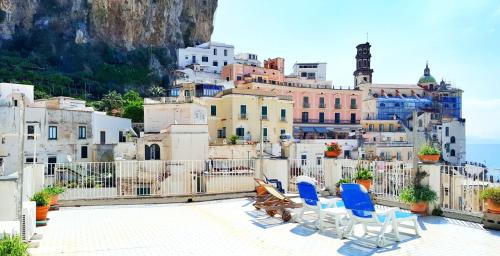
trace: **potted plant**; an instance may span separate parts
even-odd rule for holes
[[[29,255],[28,250],[28,245],[22,241],[21,237],[18,235],[11,236],[4,233],[2,239],[0,239],[0,255],[19,256],[27,256]]]
[[[229,144],[233,145],[237,144],[237,140],[239,139],[239,136],[232,134],[234,135],[229,136],[228,139]]]
[[[363,185],[368,191],[371,187],[373,176],[373,174],[369,169],[365,168],[357,168],[357,172],[355,174],[354,178],[356,182],[357,183]]]
[[[341,184],[348,183],[349,183],[352,181],[348,178],[343,178],[339,180],[336,184],[336,194],[339,198],[340,197],[342,196],[342,192],[340,186],[341,188]]]
[[[46,191],[42,191],[35,193],[31,199],[31,201],[35,201],[36,203],[36,220],[38,221],[42,221],[46,219],[48,210],[49,210],[50,196]]]
[[[341,147],[338,143],[334,142],[333,142],[329,144],[325,144],[326,146],[325,157],[330,158],[335,158],[339,156],[342,152],[342,148]]]
[[[50,197],[51,197],[50,206],[56,205],[58,201],[59,197],[59,195],[63,193],[65,190],[63,187],[59,186],[49,186],[51,187],[47,187],[45,190]]]
[[[424,145],[420,150],[418,153],[419,157],[420,160],[424,163],[436,163],[439,161],[441,152],[440,151],[439,149],[431,145]]]
[[[491,187],[483,190],[480,195],[481,199],[485,200],[485,202],[487,206],[487,211],[491,213],[498,214],[500,214],[500,187]]]
[[[413,187],[408,187],[402,190],[399,196],[401,201],[405,203],[410,204],[410,209],[412,213],[427,214],[428,204],[437,200],[437,194],[428,186],[411,186]]]

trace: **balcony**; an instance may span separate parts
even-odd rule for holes
[[[335,109],[341,109],[341,104],[335,104]]]
[[[261,120],[269,120],[268,117],[268,115],[261,115]]]
[[[350,109],[357,109],[357,107],[358,109],[357,104],[351,104],[350,107]]]
[[[310,106],[310,104],[308,102],[304,102],[303,104],[303,108],[309,108]]]
[[[239,118],[239,119],[243,120],[247,120],[248,118],[247,113],[240,113]]]
[[[285,117],[280,117],[280,121],[283,122],[287,122],[287,118]]]
[[[298,118],[300,119],[294,119],[294,123],[302,123],[321,124],[360,124],[360,120],[345,120],[327,119],[322,120],[320,119],[302,119]]]
[[[322,105],[320,102],[319,107],[320,108],[326,108],[326,105],[323,103]]]

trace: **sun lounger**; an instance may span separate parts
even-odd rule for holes
[[[267,191],[268,195],[257,198],[254,204],[254,208],[264,210],[269,216],[273,217],[277,214],[282,216],[283,221],[288,222],[292,217],[290,212],[288,209],[298,208],[302,207],[302,203],[296,203],[284,195],[280,192],[274,187],[268,184],[264,184],[260,185]]]

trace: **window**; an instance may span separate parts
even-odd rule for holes
[[[79,126],[78,129],[78,138],[81,139],[86,139],[87,135],[86,137],[86,126]]]
[[[304,96],[303,99],[303,106],[304,108],[308,108],[309,106],[309,98],[306,96]]]
[[[322,157],[316,157],[316,163],[317,165],[321,165],[322,161]]]
[[[449,127],[445,127],[445,136],[448,137],[449,135]]]
[[[319,100],[319,107],[321,108],[325,108],[325,104],[324,97],[320,97]]]
[[[117,141],[122,142],[126,142],[126,135],[125,137],[123,131],[119,131],[119,140]]]
[[[245,133],[245,129],[242,127],[238,127],[240,128],[236,128],[236,135],[240,137],[240,138],[244,137]]]
[[[307,77],[307,72],[301,72],[301,77]]]
[[[384,124],[379,124],[379,131],[383,132],[384,130]]]
[[[149,146],[147,144],[145,147],[145,160],[160,160],[160,158],[161,154],[159,145],[155,144],[153,144]]]
[[[49,132],[48,139],[51,140],[57,140],[57,126],[49,126]]]
[[[17,107],[18,105],[18,101],[16,100],[14,100],[14,107]]]
[[[34,140],[35,136],[34,133],[35,135],[35,126],[33,125],[28,125],[27,128],[27,136],[28,134],[27,139],[30,140]]]
[[[357,108],[356,99],[352,98],[351,101],[351,109],[356,109]]]
[[[306,165],[307,163],[307,155],[303,155],[305,154],[301,155],[301,165]]]
[[[81,149],[81,158],[84,159],[88,158],[88,147],[86,146],[82,146]]]
[[[286,130],[284,129],[280,129],[280,135],[282,135],[286,133]]]
[[[217,133],[217,135],[218,133],[217,138],[225,138],[226,136],[226,127],[222,127],[224,128],[218,130]]]
[[[423,122],[420,118],[420,120],[418,120],[418,126],[421,128],[423,126]]]
[[[340,98],[335,98],[335,107],[336,109],[340,109],[341,107],[341,103]]]
[[[227,66],[227,61],[224,61],[224,66]]]
[[[319,115],[319,123],[324,123],[325,119],[324,121],[324,112],[320,112]]]
[[[285,121],[286,119],[286,109],[281,109],[280,114],[280,120]]]
[[[101,131],[100,134],[100,144],[106,144],[106,133],[105,131]]]
[[[218,61],[213,61],[213,66],[217,67],[218,65]]]
[[[216,116],[217,114],[216,106],[215,105],[211,105],[210,108],[211,117],[212,116]]]
[[[241,81],[242,79],[242,77],[241,76],[237,76],[237,81]]]
[[[374,131],[374,124],[369,124],[368,129],[368,131]]]
[[[266,141],[267,141],[268,133],[268,128],[266,127],[264,127],[262,132],[263,136],[263,140]]]
[[[246,119],[247,114],[246,105],[240,105],[240,118],[245,119]]]
[[[202,56],[202,62],[208,62],[208,57],[206,56]]]
[[[227,56],[227,52],[228,53],[226,48],[225,50],[224,48],[224,56]]]
[[[351,113],[351,118],[350,122],[351,124],[355,124],[356,122],[356,114],[355,113]]]
[[[33,157],[26,157],[25,162],[26,163],[34,163],[35,162],[36,164],[37,160],[38,159],[34,159]]]
[[[389,124],[389,132],[394,132],[394,124]]]
[[[215,47],[213,50],[213,55],[217,55],[217,49]]]
[[[340,113],[335,113],[334,119],[336,124],[339,124],[340,122]]]
[[[57,162],[57,158],[55,157],[48,157],[47,174],[48,175],[54,175],[55,165]]]
[[[261,118],[263,119],[267,119],[268,111],[267,106],[262,106],[261,109]]]
[[[192,63],[196,63],[196,57],[194,54],[192,57]]]
[[[137,196],[147,196],[151,195],[151,185],[149,184],[141,184],[136,188],[136,192]]]
[[[451,144],[457,143],[456,142],[455,136],[451,136],[450,141]]]
[[[308,123],[308,112],[302,112],[302,122],[304,123]]]
[[[450,152],[450,156],[454,157],[456,154],[454,149],[453,148]]]

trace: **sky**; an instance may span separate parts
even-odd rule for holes
[[[368,40],[371,45],[373,76],[374,83],[416,83],[422,74],[427,60],[432,74],[438,81],[443,79],[464,90],[463,99],[463,115],[466,119],[466,131],[468,143],[500,143],[500,1],[480,0],[430,1],[426,0],[376,1],[363,0],[349,1],[325,0],[220,0],[215,16],[212,40],[235,45],[235,53],[248,52],[257,54],[261,61],[268,58],[285,57],[286,73],[290,73],[294,62],[327,61],[327,79],[332,81],[335,86],[353,86],[355,46]]]

